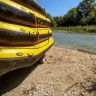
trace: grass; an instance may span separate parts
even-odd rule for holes
[[[96,25],[92,26],[82,26],[70,27],[71,26],[67,27],[52,27],[52,30],[55,32],[69,32],[73,33],[71,32],[76,33],[96,33]]]

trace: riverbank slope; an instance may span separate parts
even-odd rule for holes
[[[7,74],[0,79],[0,86],[3,86],[1,87],[0,88],[0,92],[2,96],[96,96],[96,74],[93,73],[96,73],[95,69],[96,67],[96,56],[94,55],[89,54],[81,52],[74,50],[64,48],[56,47],[52,47],[46,54],[46,58],[47,60],[45,64],[36,64],[28,68],[25,68],[17,70]]]
[[[73,27],[75,26],[71,27],[72,26],[66,27],[52,27],[51,29],[55,32],[62,32],[75,33],[96,33],[96,25],[91,25],[93,26],[77,26]]]

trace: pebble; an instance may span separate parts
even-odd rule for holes
[[[60,83],[59,81],[58,85],[62,84]]]
[[[45,92],[44,96],[48,96],[47,92],[46,94]]]
[[[81,95],[84,95],[86,93],[81,93]]]
[[[58,90],[59,90],[59,87],[55,88]]]
[[[59,78],[57,78],[56,81],[59,81]]]
[[[64,96],[67,96],[65,93]]]
[[[49,64],[52,62],[48,61],[46,62]]]
[[[32,94],[29,94],[29,96],[32,96]]]
[[[50,83],[50,85],[53,85],[53,83]]]

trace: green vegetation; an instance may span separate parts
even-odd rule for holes
[[[95,33],[96,31],[96,26],[94,25],[95,26],[90,25],[92,26],[82,26],[70,27],[72,26],[66,27],[52,27],[52,30],[55,32],[70,32],[83,33]]]
[[[47,17],[51,20],[52,24],[52,27],[54,27],[53,30],[57,30],[76,32],[96,32],[96,25],[95,27],[96,23],[96,1],[94,0],[83,0],[83,1],[79,3],[79,5],[75,8],[70,9],[64,16],[55,16],[53,17],[49,14],[47,14]]]

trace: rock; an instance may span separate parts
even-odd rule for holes
[[[58,85],[62,84],[60,83],[59,81]]]
[[[48,61],[47,60],[47,64],[50,64],[52,62]]]
[[[52,81],[50,84],[51,85],[53,85]]]
[[[45,93],[44,96],[48,96],[48,93]]]

